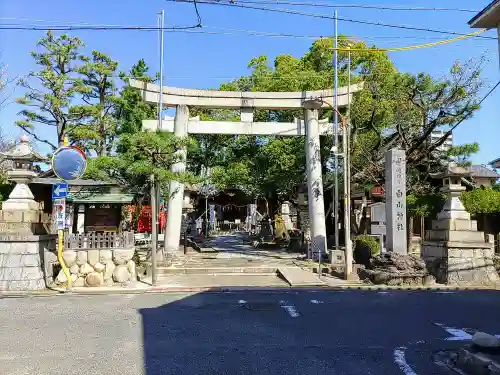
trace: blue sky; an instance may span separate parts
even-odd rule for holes
[[[300,57],[309,49],[312,40],[303,38],[279,38],[170,32],[165,34],[165,85],[192,88],[213,88],[223,82],[247,73],[247,65],[250,59],[261,54],[266,54],[272,59],[279,54],[285,53]],[[165,10],[167,27],[196,24],[196,17],[192,4],[174,3],[158,0],[98,0],[76,1],[0,0],[0,24],[15,23],[46,25],[55,24],[87,23],[94,24],[156,26],[157,11]],[[286,14],[200,4],[199,9],[206,32],[220,32],[224,29],[244,29],[257,31],[301,35],[333,35],[333,21]],[[491,85],[499,79],[498,46],[495,40],[471,39],[450,45],[422,50],[392,53],[391,56],[399,70],[413,73],[423,71],[436,75],[443,75],[455,61],[485,55],[489,60],[485,66],[484,79]],[[136,31],[86,31],[71,31],[86,43],[88,51],[95,49],[106,53],[119,62],[121,70],[128,70],[139,58],[144,58],[154,71],[159,70],[158,45],[158,32]],[[454,12],[408,12],[339,8],[339,17],[446,30],[469,33],[467,22],[474,14]],[[487,100],[473,119],[463,123],[454,134],[454,143],[476,142],[480,143],[480,151],[473,159],[473,163],[484,164],[500,156],[498,144],[499,109],[500,89]],[[370,43],[390,47],[419,44],[448,38],[445,35],[356,24],[339,21],[339,33],[356,36]],[[0,60],[7,64],[11,75],[23,75],[35,68],[30,53],[35,47],[36,41],[44,35],[43,31],[0,31]],[[400,6],[445,7],[482,9],[490,1],[484,0],[472,2],[463,0],[444,0],[439,2],[426,0],[412,1],[400,1],[392,0],[392,4]],[[0,126],[3,131],[17,138],[21,132],[14,125],[20,106],[12,103],[0,113]],[[334,13],[332,8],[297,8],[286,4],[278,7],[318,13]],[[377,0],[350,0],[342,3],[357,4],[386,4],[390,2]],[[486,35],[497,36],[493,30]],[[51,130],[40,128],[41,132]],[[18,90],[16,96],[23,93]]]

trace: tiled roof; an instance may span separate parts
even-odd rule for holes
[[[495,178],[500,178],[500,175],[494,171],[493,171],[482,165],[473,165],[469,167],[469,168],[471,175],[471,177]]]

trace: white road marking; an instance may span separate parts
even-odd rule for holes
[[[452,291],[437,291],[434,293],[439,294],[456,294],[456,292]]]
[[[280,301],[280,304],[283,309],[285,309],[292,318],[296,318],[300,316],[300,315],[295,306],[288,304],[284,301]]]
[[[378,292],[378,294],[388,294],[391,292],[385,291],[382,291]]]
[[[405,354],[406,347],[399,347],[394,350],[394,361],[396,364],[405,375],[417,375],[413,369],[411,367],[406,361]]]
[[[322,304],[323,302],[324,301],[314,300],[309,301],[314,304]]]
[[[452,327],[445,326],[444,324],[438,323],[433,323],[436,325],[442,328],[448,332],[448,333],[453,336],[445,338],[445,340],[450,341],[463,341],[472,340],[472,335],[464,330],[465,329],[460,329]],[[497,334],[496,337],[500,338],[500,335]]]

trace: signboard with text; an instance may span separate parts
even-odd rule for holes
[[[54,207],[54,211],[56,227],[57,230],[64,230],[66,225],[66,203],[65,199],[56,199],[53,201]]]

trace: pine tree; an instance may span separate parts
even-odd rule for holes
[[[55,149],[62,144],[65,137],[70,137],[85,116],[80,107],[73,105],[72,101],[86,92],[86,88],[77,71],[87,59],[78,51],[85,45],[79,38],[66,35],[54,36],[52,31],[48,31],[47,36],[39,40],[37,44],[43,51],[30,53],[41,70],[31,72],[28,76],[19,81],[20,86],[24,87],[27,91],[24,97],[17,99],[17,103],[24,104],[27,108],[19,112],[23,119],[15,122],[17,125],[36,140],[46,144]],[[47,135],[47,129],[39,129],[38,125],[44,125],[56,130],[55,142]]]

